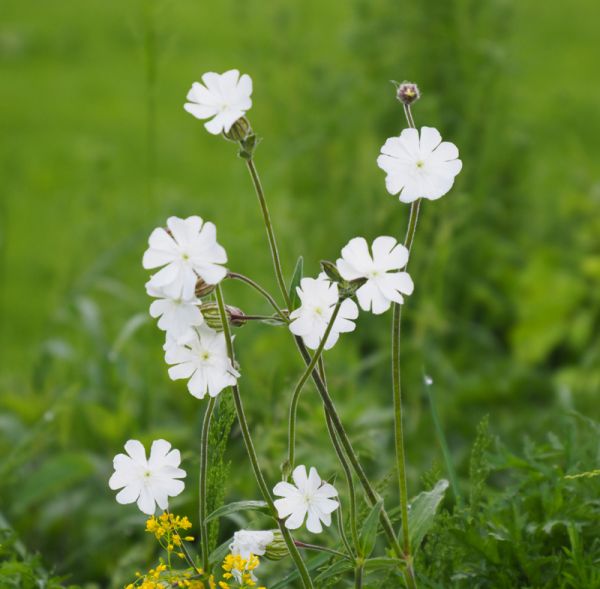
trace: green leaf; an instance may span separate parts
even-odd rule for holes
[[[295,568],[290,572],[284,578],[273,585],[269,585],[269,589],[289,589],[291,583],[299,578],[298,570]],[[322,553],[307,561],[306,565],[309,572],[315,570],[321,566],[331,558],[331,555],[326,553]]]
[[[379,499],[375,505],[371,509],[364,521],[360,532],[359,543],[359,549],[362,557],[366,558],[371,554],[374,549],[377,533],[379,517],[383,506],[383,499]]]
[[[353,569],[353,563],[346,559],[335,561],[335,562],[316,577],[314,581],[317,587],[324,581],[329,578],[342,574],[352,569]]]
[[[207,523],[215,518],[224,517],[236,512],[252,510],[266,510],[267,506],[267,502],[255,500],[251,500],[249,501],[243,501],[227,504],[217,509],[207,516],[205,522]]]
[[[303,258],[304,257],[300,256],[297,261],[293,274],[289,289],[289,296],[291,303],[291,311],[297,306],[299,302],[299,298],[297,294],[296,289],[300,284],[301,280],[303,276]]]
[[[409,534],[412,551],[415,554],[432,525],[438,508],[449,485],[447,479],[442,479],[436,483],[435,487],[431,491],[423,492],[416,496],[411,503],[409,514]]]
[[[209,563],[214,566],[219,566],[225,557],[229,552],[229,546],[231,543],[231,537],[215,549],[209,556]]]

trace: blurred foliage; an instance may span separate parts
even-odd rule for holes
[[[131,436],[147,443],[160,435],[181,449],[191,485],[172,505],[179,514],[196,515],[197,454],[203,406],[166,377],[160,334],[148,317],[141,257],[149,231],[171,214],[198,214],[217,223],[233,269],[250,275],[275,292],[264,233],[248,177],[231,144],[210,136],[181,107],[189,85],[205,71],[237,67],[255,78],[252,126],[265,138],[256,154],[290,280],[297,256],[304,255],[305,274],[317,274],[319,259],[333,259],[351,236],[402,235],[409,211],[386,193],[375,159],[382,142],[405,125],[388,80],[417,81],[424,95],[413,111],[418,124],[433,125],[460,147],[465,168],[449,196],[423,207],[410,269],[418,287],[404,310],[403,373],[411,495],[432,486],[444,473],[422,486],[419,476],[442,459],[421,381],[424,372],[435,380],[440,415],[465,496],[476,497],[477,513],[457,515],[446,498],[448,532],[435,531],[453,549],[446,562],[427,560],[427,541],[421,554],[424,576],[440,586],[516,586],[546,582],[534,566],[558,558],[562,587],[595,586],[587,565],[598,553],[583,522],[592,515],[597,479],[564,481],[551,468],[598,469],[600,456],[586,449],[599,432],[583,427],[578,444],[571,444],[563,415],[573,409],[597,418],[600,377],[600,184],[597,153],[599,86],[595,56],[600,6],[590,0],[574,0],[567,12],[561,4],[497,0],[301,2],[223,0],[207,8],[191,0],[140,0],[128,4],[89,0],[83,8],[64,1],[4,0],[0,25],[0,73],[2,80],[0,171],[0,509],[27,549],[41,552],[50,569],[86,587],[118,587],[153,559],[153,543],[144,537],[142,514],[117,505],[107,486],[112,457]],[[388,340],[390,317],[366,317],[327,356],[330,387],[363,461],[389,503],[394,505]],[[239,331],[236,340],[243,377],[241,383],[262,468],[274,483],[285,448],[287,401],[302,366],[285,331],[274,327],[250,325]],[[496,487],[469,479],[486,466],[468,467],[478,422],[489,412],[491,429],[516,453],[525,433],[534,441],[526,458],[505,461],[506,478],[496,479],[499,464],[489,465]],[[339,471],[333,452],[323,451],[326,435],[321,408],[312,390],[306,389],[299,412],[299,460],[310,460],[326,477]],[[258,499],[236,424],[225,456],[211,458],[232,464],[227,482],[217,482],[228,500]],[[249,312],[264,312],[263,302],[240,285],[226,284],[227,300]],[[266,522],[237,513],[221,520],[220,543],[239,526]],[[477,560],[466,542],[475,533],[489,552]],[[557,512],[566,523],[542,530]],[[508,571],[498,565],[498,557],[517,564]],[[531,570],[517,563],[532,557]]]

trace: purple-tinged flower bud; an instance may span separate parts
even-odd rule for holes
[[[202,278],[198,278],[196,283],[195,290],[195,296],[198,298],[202,298],[207,296],[211,294],[216,289],[216,285],[206,283]]]
[[[223,331],[223,326],[218,305],[212,301],[208,303],[203,303],[200,308],[206,324],[212,329],[218,331]],[[246,322],[246,315],[238,308],[230,306],[226,306],[226,313],[228,317],[230,325],[234,327],[242,327]]]
[[[417,101],[420,97],[420,92],[418,86],[411,82],[405,81],[397,86],[397,99],[405,105],[409,105]]]
[[[226,133],[224,130],[223,134],[225,138],[231,141],[238,142],[242,142],[252,133],[252,129],[250,123],[247,118],[243,116],[236,121]]]

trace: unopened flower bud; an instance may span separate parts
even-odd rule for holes
[[[397,92],[396,96],[399,101],[406,105],[410,105],[416,101],[420,98],[420,93],[419,89],[417,85],[411,82],[404,81],[397,86]]]
[[[200,307],[201,312],[208,327],[217,331],[223,331],[223,326],[218,305],[212,301],[208,303],[203,303]],[[238,308],[230,306],[226,306],[226,313],[228,317],[230,325],[236,327],[242,327],[246,322],[245,314]]]
[[[335,264],[331,262],[323,259],[320,263],[322,269],[329,279],[335,282],[343,282],[343,279],[338,270]]]
[[[232,125],[229,131],[223,133],[226,139],[236,142],[241,142],[245,140],[252,131],[251,125],[246,117],[241,117]]]
[[[201,298],[205,297],[212,293],[216,289],[216,285],[206,283],[202,278],[198,278],[196,284],[195,289],[195,293],[196,297]]]
[[[279,560],[287,556],[289,553],[288,549],[282,534],[279,529],[273,529],[272,532],[274,536],[274,540],[267,546],[264,557],[274,561]]]

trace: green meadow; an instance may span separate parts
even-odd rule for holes
[[[119,506],[107,485],[113,457],[131,437],[147,443],[162,436],[182,450],[189,486],[172,504],[173,511],[189,517],[197,531],[200,426],[205,405],[187,393],[184,382],[169,380],[163,357],[163,335],[149,316],[142,257],[150,232],[170,215],[198,215],[215,223],[231,267],[277,292],[260,213],[248,174],[234,144],[210,135],[183,108],[187,90],[205,72],[239,68],[254,80],[252,126],[263,139],[255,155],[271,211],[288,281],[301,254],[306,276],[318,274],[320,259],[334,260],[351,236],[405,235],[409,207],[387,193],[376,159],[383,142],[406,126],[391,80],[418,82],[423,96],[412,108],[417,125],[433,126],[460,148],[463,170],[447,197],[423,204],[409,270],[417,285],[403,312],[402,369],[409,489],[411,497],[449,476],[439,440],[442,428],[459,482],[447,494],[416,561],[420,587],[543,588],[600,588],[600,477],[564,478],[600,469],[600,77],[598,73],[600,4],[591,0],[568,3],[498,0],[194,1],[190,0],[70,1],[2,0],[0,20],[0,587],[121,588],[156,560],[155,544],[144,531],[144,516],[132,506]],[[392,314],[366,317],[326,355],[330,389],[360,457],[387,503],[396,504],[389,340]],[[274,485],[285,455],[289,396],[304,368],[284,328],[252,323],[235,331],[242,391],[262,468]],[[329,450],[320,401],[310,382],[303,393],[298,422],[298,460],[312,461],[326,474],[340,471],[335,454]],[[224,443],[227,450],[212,483],[224,502],[259,498],[236,423]],[[250,314],[270,312],[268,306],[249,289],[226,282],[227,300]],[[225,542],[237,528],[264,523],[256,513],[236,513],[212,527],[215,543]],[[288,561],[261,564],[261,582],[270,588],[292,568]],[[322,587],[347,587],[335,577]]]

